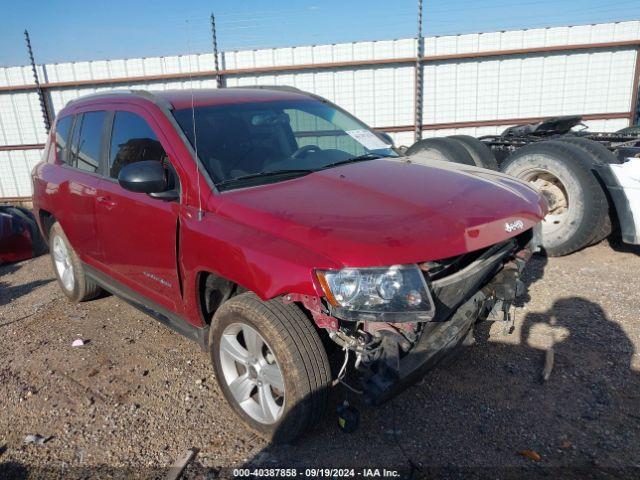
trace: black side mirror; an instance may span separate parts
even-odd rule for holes
[[[148,160],[128,164],[120,170],[118,177],[119,184],[125,189],[133,192],[151,194],[157,194],[166,191],[168,187],[166,179],[166,174],[165,169],[160,161]]]

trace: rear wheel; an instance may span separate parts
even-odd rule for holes
[[[59,223],[55,222],[50,230],[49,237],[50,253],[53,269],[59,284],[63,292],[72,302],[76,303],[92,299],[98,296],[102,291],[100,287],[86,276],[81,262],[70,244]]]
[[[417,160],[432,161],[432,160],[441,161],[445,161],[469,165],[475,165],[475,162],[467,150],[461,143],[449,138],[428,138],[415,143],[405,151],[405,155],[412,156]]]
[[[584,157],[583,151],[571,144],[555,141],[548,141],[528,145],[517,150],[507,158],[502,167],[504,172],[531,183],[545,198],[549,206],[549,212],[542,223],[542,245],[549,256],[566,255],[589,245],[608,210],[607,200],[597,180],[591,171],[591,165]]]
[[[264,302],[251,293],[244,293],[224,303],[215,314],[210,332],[210,353],[217,380],[226,399],[244,423],[266,439],[275,443],[288,443],[293,441],[319,420],[325,412],[331,375],[327,356],[318,334],[300,308],[293,304],[284,304],[279,298]]]
[[[476,166],[498,171],[498,165],[495,157],[489,148],[481,141],[471,136],[465,135],[455,135],[447,137],[459,142],[468,152],[474,161]]]

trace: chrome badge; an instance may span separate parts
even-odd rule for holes
[[[505,223],[505,231],[510,233],[517,230],[523,230],[524,228],[524,222],[521,220],[516,220],[514,221]]]

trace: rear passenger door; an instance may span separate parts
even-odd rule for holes
[[[144,109],[131,106],[124,110],[118,110],[114,112],[106,163],[96,202],[98,231],[102,253],[103,270],[120,283],[166,308],[178,312],[180,302],[180,282],[177,271],[176,240],[179,202],[156,199],[145,194],[131,192],[124,189],[117,182],[119,172],[125,165],[144,160],[156,160],[170,167],[170,159],[163,144],[168,145],[161,132],[151,117]],[[179,181],[174,173],[174,181]]]
[[[70,135],[67,135],[67,143],[60,142],[58,157],[65,172],[66,183],[59,187],[67,190],[64,205],[60,205],[56,212],[57,217],[71,244],[82,260],[90,262],[99,256],[99,250],[95,218],[95,206],[97,191],[100,180],[99,166],[103,152],[103,145],[107,113],[103,111],[89,111],[75,114]],[[65,132],[67,125],[62,125],[61,134]],[[67,117],[67,122],[71,123],[71,117]]]

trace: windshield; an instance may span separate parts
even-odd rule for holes
[[[225,189],[284,180],[348,162],[398,156],[383,136],[372,131],[351,116],[331,106],[312,99],[195,107],[194,112],[189,108],[175,111],[174,116],[190,142],[194,145],[193,117],[195,117],[198,156],[217,186]]]

